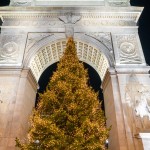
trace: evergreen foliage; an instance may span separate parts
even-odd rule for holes
[[[60,150],[103,150],[105,141],[108,137],[108,130],[105,126],[105,119],[104,114],[99,103],[98,96],[91,87],[88,86],[88,79],[87,70],[85,70],[83,64],[79,62],[76,52],[75,45],[72,38],[69,38],[66,49],[62,58],[61,58],[56,71],[53,75],[44,93],[40,95],[40,100],[37,109],[33,113],[31,120],[31,127],[28,136],[27,143],[23,143],[16,139],[16,146],[21,148],[23,150]]]

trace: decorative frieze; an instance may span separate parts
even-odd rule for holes
[[[8,18],[4,18],[5,21],[3,22],[3,26],[22,26],[27,27],[31,26],[40,27],[53,27],[57,25],[57,26],[61,26],[64,24],[61,22],[56,18],[55,19],[51,18],[51,19],[46,17],[42,19],[32,19],[34,20],[26,19],[27,18],[23,19],[24,18],[17,19]]]
[[[136,24],[136,22],[127,20],[94,20],[96,19],[90,20],[91,19],[87,20],[84,20],[81,22],[82,26],[135,26]]]
[[[88,6],[93,5],[93,4],[97,6],[97,5],[100,6],[104,6],[105,2],[104,4],[105,0],[95,0],[91,1],[87,0],[82,1],[80,0],[64,0],[66,1],[58,0],[43,0],[45,1],[41,0],[21,0],[23,1],[19,0],[11,0],[11,5],[14,6],[29,6],[26,4],[30,4],[31,2],[32,6],[34,3],[34,6],[46,6],[44,7],[53,6],[72,6],[70,7],[75,6]]]
[[[105,6],[108,2],[109,6],[118,7],[128,7],[129,5],[129,0],[107,0],[109,1],[103,0],[95,0],[91,1],[87,0],[82,1],[80,0],[64,0],[66,1],[58,0],[43,0],[45,1],[41,0],[11,0],[11,5],[14,6],[30,6],[34,4],[34,6],[61,6],[59,5],[64,6],[87,6],[91,5],[100,6]]]
[[[102,12],[97,12],[93,13],[89,12],[79,12],[81,13],[73,12],[64,13],[54,12],[53,13],[47,12],[37,12],[35,13],[34,11],[29,14],[27,13],[14,13],[16,14],[8,13],[2,13],[0,14],[3,19],[3,26],[48,26],[53,27],[57,26],[61,26],[64,24],[76,24],[76,26],[136,26],[136,23],[138,19],[140,13],[138,12],[133,12],[135,13],[129,12],[131,13],[115,12],[110,13]]]
[[[129,0],[117,0],[119,1],[108,0],[108,2],[109,6],[116,7],[126,7],[130,6]]]
[[[128,34],[130,35],[116,35],[116,39],[117,45],[118,50],[120,59],[120,64],[141,64],[142,62],[141,63],[141,58],[139,54],[138,41],[137,43],[136,35],[132,34]]]
[[[11,0],[11,1],[10,5],[13,6],[31,6],[33,2],[33,0]]]

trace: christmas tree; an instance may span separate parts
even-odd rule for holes
[[[61,58],[56,71],[53,75],[44,93],[40,94],[39,103],[37,109],[33,113],[31,120],[31,126],[26,143],[22,143],[16,138],[16,146],[20,147],[23,150],[34,150],[38,149],[43,150],[103,150],[105,141],[108,137],[108,129],[106,129],[105,122],[106,121],[98,99],[98,93],[95,93],[93,89],[88,86],[88,74],[86,69],[85,71],[83,64],[79,62],[76,50],[75,45],[72,38],[69,38],[67,45],[62,58]]]

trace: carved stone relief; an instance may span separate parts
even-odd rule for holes
[[[40,17],[37,21],[37,18],[34,18],[31,22],[31,19],[27,20],[29,19],[24,18],[14,19],[11,18],[7,19],[9,18],[4,18],[3,26],[33,26],[40,27],[38,26],[42,27],[40,26],[48,27],[46,26],[50,27],[48,26],[52,27],[58,25],[56,26],[61,26],[64,24],[61,22],[56,18],[51,18],[53,19],[47,18],[41,19]]]
[[[22,41],[22,36],[20,35],[1,35],[0,51],[0,63],[16,63],[18,59],[20,48]]]
[[[15,6],[31,6],[32,2],[32,0],[11,0],[11,1],[10,5]]]
[[[61,16],[59,16],[59,19],[65,23],[66,24],[74,24],[80,20],[81,18],[81,16],[79,15],[75,15],[70,12],[67,13]]]
[[[93,13],[95,14],[91,13],[85,13],[81,14],[82,16],[81,20],[78,23],[77,21],[77,25],[86,26],[135,26],[136,24],[137,18],[137,14],[128,14],[128,15],[125,13],[113,13],[113,11],[110,15],[110,13]]]
[[[82,20],[82,22],[80,22],[82,26],[135,26],[136,22],[132,21],[124,20],[109,20],[111,19],[107,20],[97,20],[85,19],[87,20]]]
[[[130,106],[133,106],[135,114],[137,114],[135,115],[142,118],[146,116],[149,118],[150,121],[150,87],[146,87],[139,83],[130,83],[127,85],[126,92],[126,100],[129,101]],[[132,90],[130,86],[134,86],[132,88]],[[134,89],[136,90],[132,91],[134,87]]]
[[[81,16],[79,15],[75,15],[70,12],[67,13],[61,16],[59,16],[59,20],[63,22],[64,22],[65,27],[66,37],[73,37],[74,33],[74,26],[73,25],[81,19]]]
[[[94,14],[90,12],[78,13],[70,13],[72,12],[64,13],[63,15],[57,12],[55,13],[46,13],[38,14],[40,13],[32,14],[14,14],[3,14],[4,21],[3,25],[6,26],[30,26],[61,26],[65,24],[74,24],[82,26],[135,26],[139,15],[139,13],[122,13],[124,12],[118,13],[94,13]]]
[[[112,44],[111,35],[111,34],[107,32],[104,33],[100,32],[102,33],[99,32],[95,33],[97,32],[93,33],[86,33],[86,35],[90,36],[96,39],[102,43],[108,48],[111,53],[113,52]]]
[[[120,7],[125,7],[129,6],[129,1],[128,0],[117,2],[118,1],[114,2],[113,0],[109,1],[108,0],[109,6]]]
[[[130,35],[116,35],[117,45],[119,51],[120,61],[121,64],[139,64],[141,63],[141,59],[138,53],[138,51],[139,51],[137,42],[136,37],[136,36],[132,34]]]
[[[26,48],[26,52],[30,51],[29,50],[32,46],[45,38],[46,38],[53,35],[52,33],[28,33],[27,41]]]
[[[136,110],[136,115],[141,117],[142,119],[144,116],[148,116],[148,117],[150,121],[150,89],[145,89],[147,88],[143,86],[139,91],[141,98],[140,99],[136,101],[135,112]]]
[[[0,48],[0,61],[9,62],[10,61],[14,61],[14,63],[17,59],[18,53],[19,48],[18,50],[18,45],[14,42],[9,42],[5,44],[1,50]]]
[[[128,121],[130,125],[130,127],[132,131],[135,135],[139,133],[141,131],[145,130],[150,127],[149,121],[150,119],[150,88],[149,86],[145,86],[139,82],[135,74],[131,74],[129,77],[129,80],[125,88],[125,100],[127,104],[126,107],[127,107],[126,114],[128,117]]]
[[[43,5],[42,2],[42,0],[41,1],[39,0],[38,1],[34,0],[11,0],[11,5],[16,6],[30,6],[31,4],[31,3],[35,2],[36,5],[37,1],[39,3],[40,1],[41,6]],[[110,6],[121,7],[125,7],[129,6],[129,4],[128,0],[121,0],[119,1],[109,0],[107,1]],[[59,6],[61,4],[63,5],[64,3],[60,1],[56,0],[58,1],[50,0],[45,1],[47,2],[47,6],[50,5],[50,1],[53,3],[55,2],[55,6],[56,4],[57,6],[59,1]],[[94,1],[94,3],[92,4],[102,6],[105,4],[104,1]],[[86,1],[84,0],[84,3],[82,3],[83,6],[85,2],[85,5],[90,5],[93,3],[91,2],[90,4],[90,1]],[[72,5],[76,4],[74,5],[79,4],[74,1],[72,1]],[[71,2],[70,4],[71,0],[69,1],[67,0],[66,1],[67,4],[69,4],[70,6]],[[77,0],[79,3],[80,5],[81,1],[81,0]],[[67,3],[67,1],[70,2],[68,3]]]

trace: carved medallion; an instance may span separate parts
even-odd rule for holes
[[[0,54],[2,54],[9,57],[10,56],[15,54],[16,52],[17,50],[18,52],[18,45],[14,42],[10,42],[6,44],[3,46],[3,48],[2,53]]]
[[[6,43],[3,47],[0,52],[0,61],[6,61],[4,62],[12,61],[16,61],[18,54],[18,45],[14,42],[10,42]]]
[[[126,42],[125,42],[121,44],[120,47],[121,52],[125,54],[131,55],[136,53],[135,48],[135,47],[132,43]]]
[[[141,59],[138,52],[139,51],[137,42],[136,37],[136,36],[132,34],[133,35],[117,35],[116,37],[118,50],[119,50],[120,59],[120,63],[123,64],[139,64],[141,63]]]

